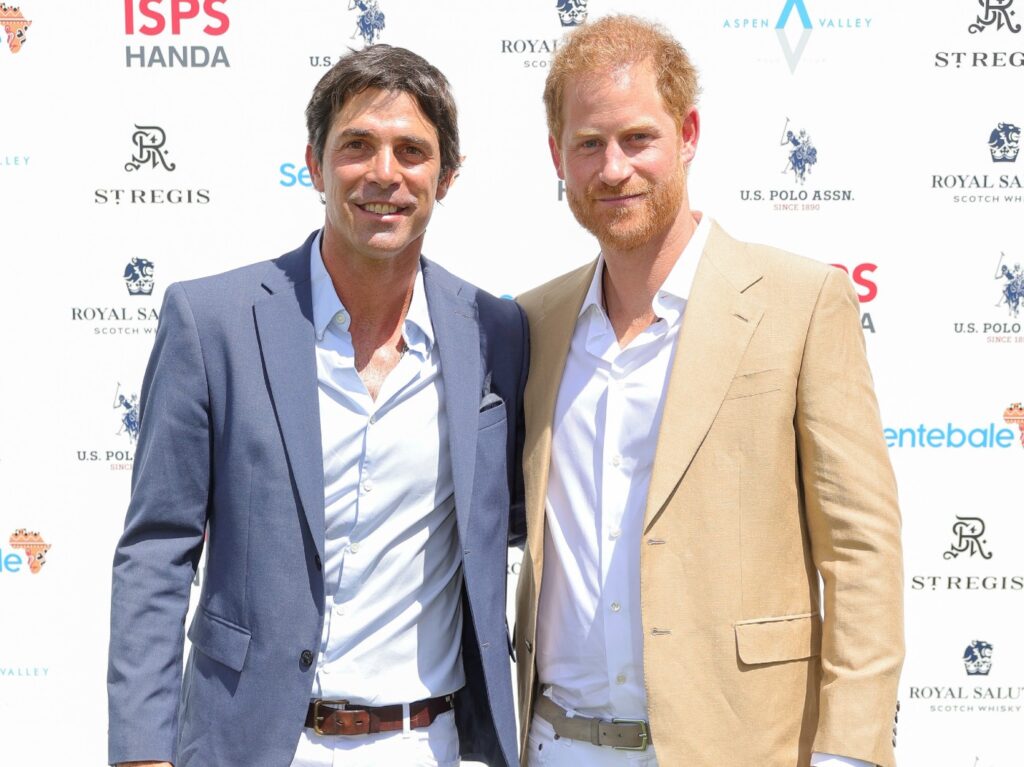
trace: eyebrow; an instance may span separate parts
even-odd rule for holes
[[[408,134],[396,136],[396,143],[409,144],[420,148],[425,151],[431,150],[431,145],[429,141],[419,136]],[[367,129],[353,128],[345,128],[338,136],[339,140],[354,138],[371,138],[375,135],[373,131]]]
[[[633,124],[624,129],[616,131],[616,133],[625,134],[641,132],[650,133],[655,133],[660,130],[654,121],[637,123]],[[572,138],[576,140],[602,136],[602,131],[590,128],[584,128],[574,133]]]

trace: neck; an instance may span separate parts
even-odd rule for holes
[[[353,331],[359,329],[368,337],[381,342],[399,332],[410,304],[419,264],[419,256],[422,236],[401,253],[385,258],[370,258],[344,247],[333,234],[329,225],[324,230],[321,247],[322,258],[338,297],[350,314]]]
[[[661,287],[696,230],[698,219],[684,202],[671,226],[637,248],[626,250],[602,244],[602,253],[605,263],[602,285],[605,307],[622,348],[655,320],[652,306],[653,298]]]

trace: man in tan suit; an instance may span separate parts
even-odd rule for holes
[[[893,723],[903,650],[900,517],[852,287],[842,271],[770,248],[738,242],[688,204],[686,174],[700,138],[696,75],[683,49],[663,29],[632,17],[608,17],[575,30],[554,56],[545,91],[552,158],[577,220],[600,241],[600,258],[520,297],[531,324],[532,362],[525,400],[527,431],[524,458],[529,539],[519,586],[517,643],[523,758],[529,765],[707,767],[893,766]]]

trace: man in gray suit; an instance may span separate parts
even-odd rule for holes
[[[443,74],[406,49],[377,45],[344,57],[318,84],[307,109],[307,165],[325,206],[325,224],[299,248],[275,260],[169,287],[142,392],[140,433],[126,525],[114,558],[109,677],[109,762],[204,767],[418,764],[457,765],[461,754],[495,765],[517,764],[505,605],[507,543],[524,535],[520,470],[522,396],[528,364],[527,326],[517,305],[477,290],[421,256],[422,240],[435,203],[449,191],[460,161],[455,105]],[[182,674],[184,624],[190,589],[207,531],[207,572],[189,636],[193,649]]]

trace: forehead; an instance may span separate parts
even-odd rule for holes
[[[437,143],[437,129],[427,117],[414,97],[404,92],[367,88],[348,97],[332,119],[331,132],[336,133],[349,129],[366,130],[379,133],[396,132],[414,135]]]
[[[653,67],[646,61],[603,71],[573,76],[567,81],[562,106],[565,131],[572,132],[610,123],[672,119],[666,110],[659,91]]]

